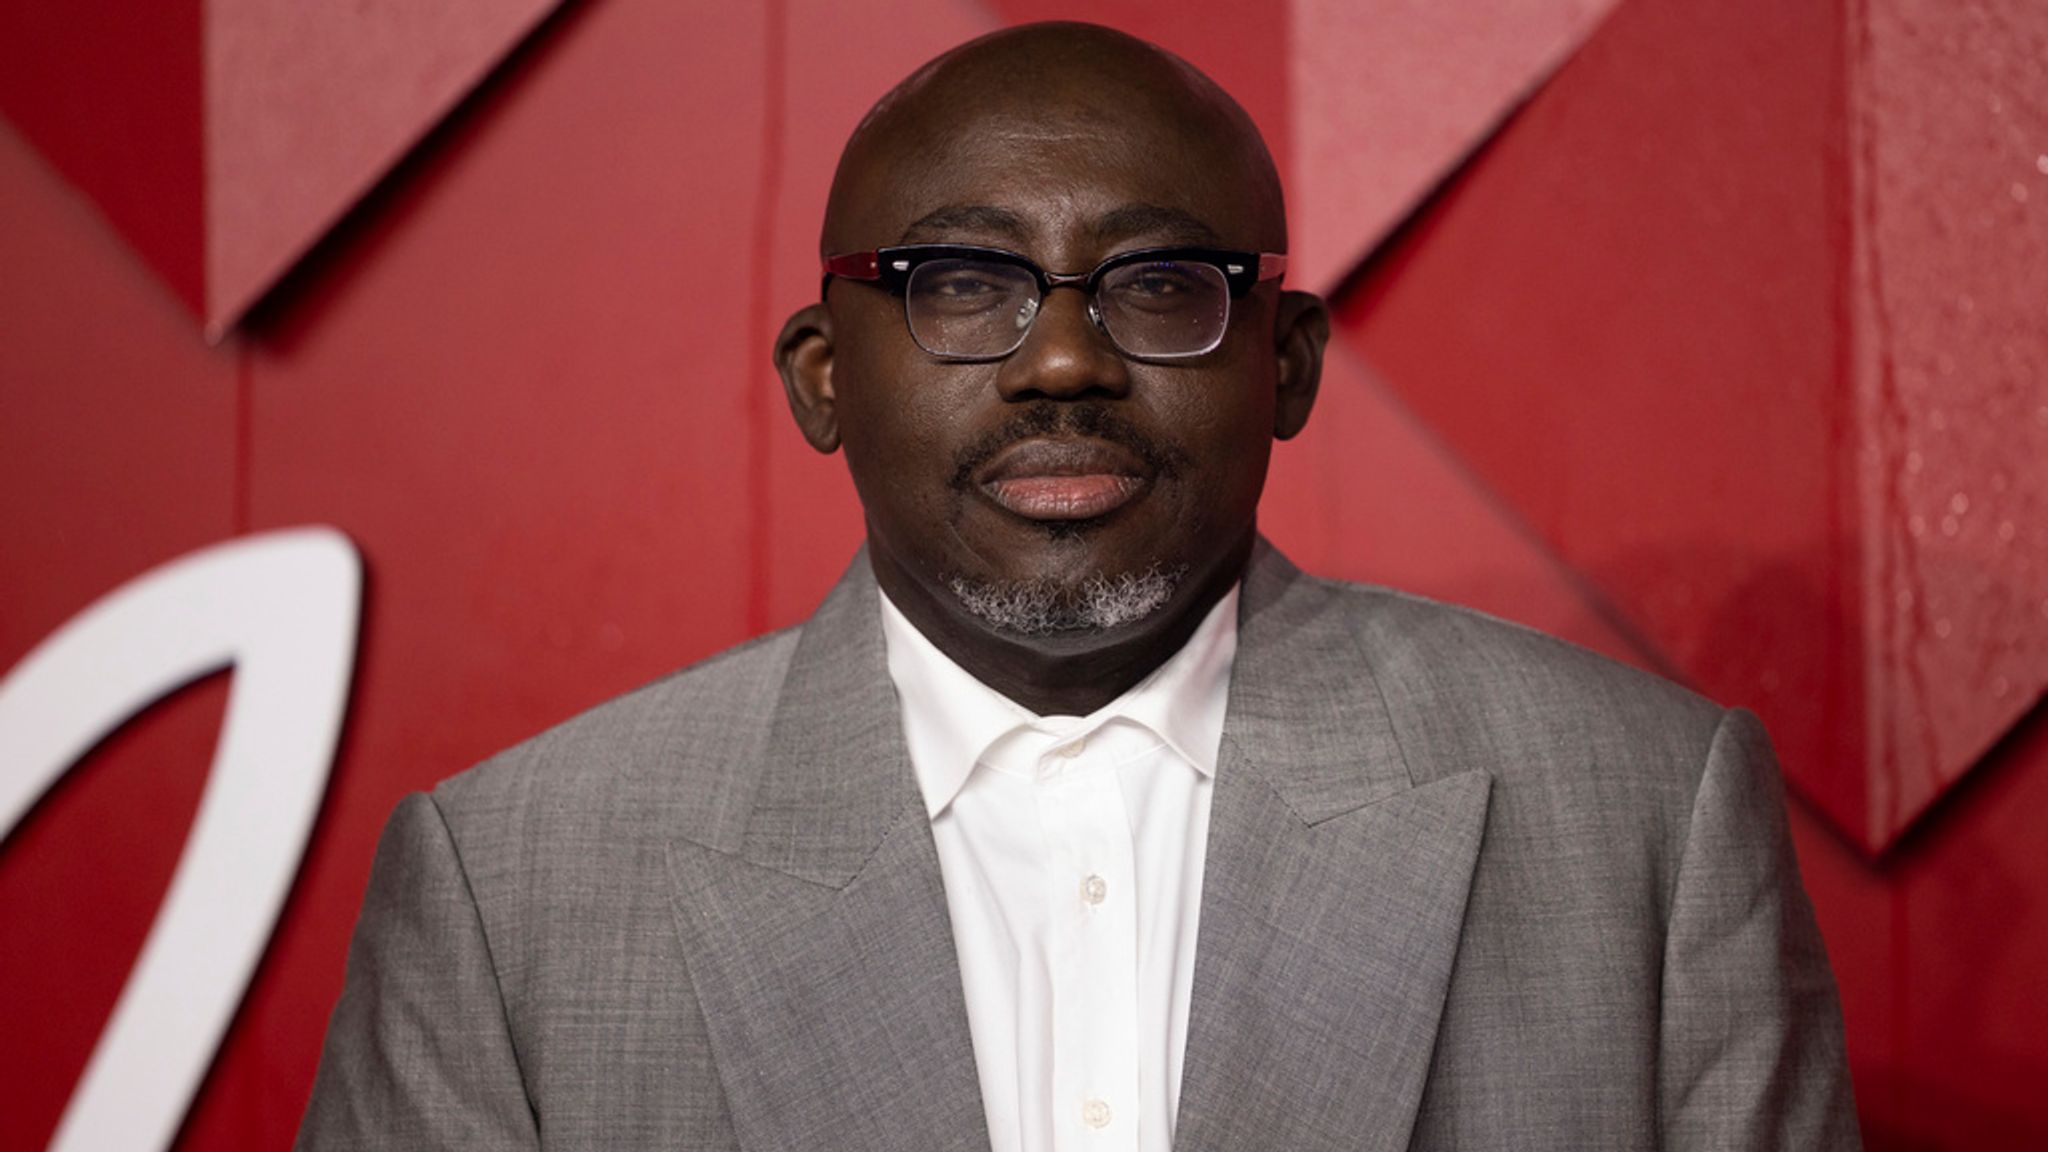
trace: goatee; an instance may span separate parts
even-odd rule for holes
[[[1139,573],[1094,574],[1075,585],[1048,579],[996,583],[971,581],[958,576],[950,578],[947,585],[969,613],[997,631],[1027,636],[1041,636],[1058,632],[1113,629],[1142,620],[1168,604],[1189,568],[1156,565]]]

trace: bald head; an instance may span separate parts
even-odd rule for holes
[[[1001,165],[1032,144],[1041,163],[1035,171],[1014,171],[1015,178],[1045,181],[1058,194],[1118,166],[1157,165],[1203,174],[1203,195],[1233,218],[1203,221],[1216,241],[1256,250],[1285,251],[1286,231],[1280,181],[1262,137],[1244,109],[1208,77],[1177,56],[1127,34],[1084,23],[1044,23],[1000,31],[967,43],[929,62],[877,102],[850,137],[835,176],[820,243],[825,254],[903,242],[899,230],[940,209],[949,168]]]

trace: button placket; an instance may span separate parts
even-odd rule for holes
[[[1050,994],[1051,1118],[1055,1148],[1069,1145],[1093,1133],[1080,1120],[1078,1102],[1088,1097],[1087,1019],[1093,1007],[1077,974],[1087,971],[1090,962],[1084,912],[1073,899],[1070,877],[1083,869],[1085,839],[1075,819],[1084,806],[1085,782],[1079,778],[1050,776],[1051,766],[1064,764],[1049,753],[1040,757],[1041,775],[1036,791],[1046,850],[1043,893],[1047,909],[1049,990]]]
[[[1086,1071],[1079,1097],[1071,1097],[1090,1148],[1137,1148],[1138,1055],[1137,1018],[1137,926],[1132,886],[1135,867],[1131,835],[1122,788],[1112,770],[1091,776],[1070,817],[1078,849],[1080,926],[1086,959]]]
[[[1113,762],[1119,741],[1099,731],[1050,747],[1041,744],[1036,792],[1047,849],[1046,895],[1050,914],[1052,1092],[1055,1147],[1103,1152],[1136,1152],[1139,1138],[1137,944],[1132,833],[1123,789]]]

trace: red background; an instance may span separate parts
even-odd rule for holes
[[[183,1148],[281,1148],[302,1111],[376,835],[396,799],[603,698],[807,612],[859,542],[859,513],[838,461],[813,455],[791,428],[765,353],[783,316],[815,292],[815,230],[836,148],[868,102],[928,55],[1006,21],[1078,14],[1129,28],[1186,55],[1237,94],[1267,130],[1295,203],[1297,268],[1331,292],[1340,332],[1311,430],[1278,451],[1264,526],[1306,568],[1470,602],[1677,676],[1765,715],[1799,793],[1794,833],[1843,992],[1859,1104],[1872,1148],[2048,1147],[2048,856],[2035,814],[2047,809],[2048,375],[2040,300],[2048,297],[2048,16],[2020,1],[1629,0],[1531,5],[1294,5],[786,0],[759,6],[604,0],[564,5],[468,0],[464,40],[429,29],[342,42],[283,33],[257,0],[153,6],[0,4],[0,669],[118,583],[189,550],[261,528],[330,522],[358,542],[369,576],[353,702],[322,815],[274,940],[185,1127]],[[155,707],[72,771],[0,848],[0,1148],[45,1142],[152,917],[195,806],[225,697],[219,676]]]

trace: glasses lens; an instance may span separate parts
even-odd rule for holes
[[[1211,264],[1184,260],[1159,260],[1123,265],[1106,274],[1096,292],[1102,324],[1119,347],[1134,357],[1166,358],[1197,355],[1212,351],[1221,341],[1229,318],[1229,283],[1221,270]]]
[[[1029,271],[1016,265],[970,259],[938,259],[919,264],[911,273],[904,292],[910,332],[922,348],[934,355],[959,358],[992,358],[1007,355],[1021,344],[1040,304],[1037,282]]]

